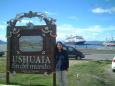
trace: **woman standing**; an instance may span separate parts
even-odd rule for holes
[[[57,42],[55,52],[55,61],[56,65],[55,63],[56,75],[57,79],[59,82],[59,86],[68,86],[67,81],[68,83],[67,78],[67,71],[69,67],[69,62],[68,55],[66,51],[66,50],[63,49],[63,45],[62,42]]]

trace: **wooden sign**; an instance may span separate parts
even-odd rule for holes
[[[39,13],[30,11],[29,13],[25,13],[20,15],[17,15],[15,19],[11,20],[8,22],[7,33],[7,40],[8,44],[7,49],[8,50],[7,57],[7,70],[11,72],[15,71],[17,73],[40,73],[38,74],[51,73],[54,69],[54,49],[56,38],[56,26],[53,19],[51,18],[45,17],[47,16],[42,13]],[[46,25],[34,25],[34,24],[29,22],[27,25],[28,26],[16,26],[17,21],[21,20],[23,17],[27,17],[30,18],[35,17],[42,18],[46,23]]]

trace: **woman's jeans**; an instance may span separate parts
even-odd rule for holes
[[[68,85],[67,81],[68,83],[67,78],[67,71],[65,70],[63,71],[56,71],[56,77],[59,83],[59,86],[68,86]]]

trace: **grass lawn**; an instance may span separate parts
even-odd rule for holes
[[[106,71],[106,66],[112,63],[110,62],[112,61],[88,61],[82,60],[77,62],[79,63],[77,64],[71,65],[68,71],[68,81],[69,85],[67,86],[114,86],[115,84],[114,80],[112,80],[112,79]],[[10,78],[10,83],[12,84],[24,86],[52,86],[52,74],[47,76],[43,75],[35,74],[16,74],[15,76],[11,75]],[[5,73],[5,56],[3,59],[1,56],[0,61],[0,73]],[[0,75],[0,84],[5,84],[5,75],[1,74]],[[76,61],[78,60],[72,60],[77,63]]]
[[[114,79],[113,81],[112,77],[110,77],[106,70],[107,67],[105,67],[111,63],[111,61],[88,61],[90,62],[85,63],[87,62],[83,63],[74,65],[70,68],[69,75],[69,82],[70,86],[114,86],[115,84]]]

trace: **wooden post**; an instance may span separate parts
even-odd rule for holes
[[[53,72],[53,86],[56,86],[56,74],[57,73]]]
[[[10,67],[10,59],[11,51],[10,50],[11,46],[11,42],[10,33],[10,29],[8,25],[7,27],[7,34],[6,32],[7,36],[7,53],[6,66],[6,83],[7,85],[10,84],[10,79],[9,81],[10,77],[9,75],[10,71],[9,73]]]
[[[10,83],[9,80],[9,71],[7,71],[6,74],[6,84],[8,85]]]

